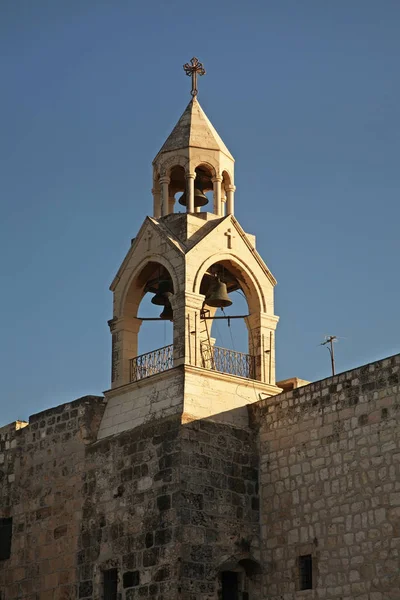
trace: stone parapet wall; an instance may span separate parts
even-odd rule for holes
[[[262,550],[264,573],[264,597],[274,600],[293,600],[299,597],[350,600],[394,600],[400,598],[399,556],[400,546],[400,354],[265,400],[249,407],[252,420],[259,428]],[[298,564],[299,555],[313,556],[313,590],[301,591]]]
[[[187,421],[195,419],[210,419],[228,423],[240,428],[248,428],[249,419],[246,405],[259,401],[261,394],[270,396],[275,394],[280,390],[275,386],[264,383],[211,370],[185,366],[184,395],[182,399],[183,410],[182,421]]]
[[[184,378],[183,368],[174,368],[106,392],[107,404],[97,437],[102,439],[146,424],[156,420],[170,417],[181,413],[183,408],[183,400]]]

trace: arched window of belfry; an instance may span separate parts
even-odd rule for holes
[[[130,351],[130,371],[129,380],[133,381],[147,377],[161,370],[172,368],[173,312],[170,300],[175,291],[174,282],[170,272],[166,266],[156,261],[149,261],[132,280],[126,295],[123,310],[124,320],[127,330],[131,332]]]
[[[213,263],[208,267],[201,280],[199,292],[205,296],[203,311],[204,332],[202,344],[206,347],[208,335],[213,349],[211,368],[234,375],[251,378],[255,378],[254,358],[254,344],[252,340],[252,331],[248,321],[249,311],[249,304],[246,296],[252,293],[237,265],[232,260],[226,259]]]
[[[186,182],[185,171],[182,166],[177,165],[172,168],[170,172],[169,195],[169,201],[168,214],[176,212],[184,212],[182,206],[179,202],[179,200],[185,192],[186,186]]]

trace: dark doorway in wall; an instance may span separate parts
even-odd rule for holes
[[[303,555],[299,557],[299,562],[300,590],[312,589],[313,585],[312,578],[312,557],[309,553],[309,555]]]
[[[103,600],[117,600],[118,580],[118,572],[116,568],[111,569],[103,571]]]
[[[237,572],[229,571],[225,571],[221,573],[222,591],[222,600],[239,600],[239,575]]]
[[[0,518],[0,560],[5,560],[10,558],[11,553],[12,531],[12,518]]]

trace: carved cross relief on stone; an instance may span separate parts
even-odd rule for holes
[[[232,241],[236,236],[233,235],[231,229],[232,228],[228,228],[226,232],[224,234],[227,238],[227,247],[228,249],[232,249],[233,245],[232,247],[233,242]]]
[[[145,237],[144,236],[144,241],[147,242],[147,250],[150,251],[151,247],[151,239],[152,241],[153,233],[149,230],[148,230]]]

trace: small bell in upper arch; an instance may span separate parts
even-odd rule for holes
[[[224,308],[230,306],[232,302],[229,297],[227,291],[227,287],[225,283],[221,282],[218,277],[215,284],[211,286],[210,294],[206,297],[205,302],[209,307]]]

